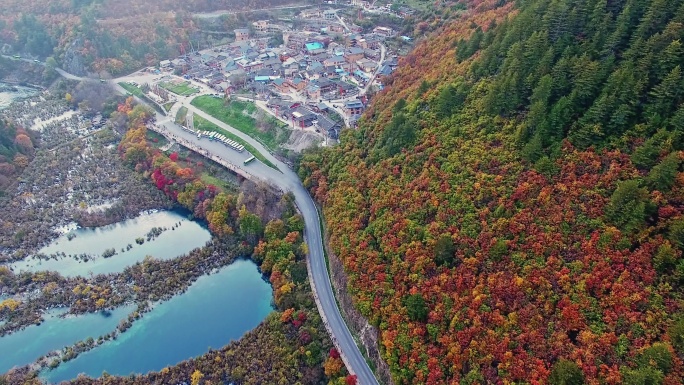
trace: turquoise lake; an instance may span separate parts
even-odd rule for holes
[[[115,310],[109,313],[97,313],[59,318],[61,311],[52,311],[44,317],[45,321],[40,325],[32,325],[22,330],[0,338],[0,373],[4,373],[16,365],[24,365],[51,351],[60,349],[91,337],[95,339],[114,330],[119,322],[127,317],[129,313],[135,310],[135,306],[126,306]]]
[[[157,371],[186,359],[200,355],[208,351],[210,347],[217,349],[240,337],[255,327],[271,312],[272,288],[262,277],[254,263],[247,260],[239,260],[215,273],[201,277],[183,294],[157,305],[151,312],[147,313],[115,341],[110,341],[93,350],[85,353],[51,371],[44,372],[42,377],[51,383],[72,379],[81,373],[97,378],[105,371],[110,374],[121,375]]]
[[[247,260],[238,260],[230,265],[198,279],[182,294],[156,305],[116,340],[107,342],[50,371],[43,371],[44,380],[52,382],[74,379],[80,372],[96,378],[104,372],[122,375],[155,371],[207,352],[210,347],[217,349],[240,337],[257,326],[272,310],[272,287],[263,278],[254,262]],[[177,212],[164,211],[140,215],[136,218],[112,225],[93,229],[79,229],[72,232],[77,236],[70,241],[64,235],[40,251],[46,254],[55,253],[99,255],[108,248],[115,247],[118,254],[108,258],[98,257],[83,263],[70,257],[47,261],[29,260],[10,265],[15,272],[21,270],[52,270],[68,276],[118,272],[150,255],[160,259],[172,259],[206,244],[211,237],[207,229]],[[13,367],[29,364],[50,351],[58,350],[90,337],[95,339],[114,330],[120,321],[136,308],[131,305],[108,312],[65,317],[58,317],[66,311],[50,310],[41,325],[34,325],[0,338],[0,374]],[[144,237],[154,227],[168,227],[158,237],[141,245],[135,244],[135,238]],[[129,243],[133,245],[132,249],[122,253],[120,249]]]
[[[196,222],[189,220],[178,212],[170,211],[161,211],[147,214],[112,225],[95,228],[83,228],[70,232],[76,237],[69,241],[67,235],[63,235],[38,252],[47,255],[59,252],[67,254],[66,258],[43,260],[31,258],[9,265],[14,271],[37,271],[46,270],[55,271],[67,277],[116,272],[121,272],[126,267],[141,261],[148,255],[162,260],[173,259],[205,245],[211,238],[209,231]],[[146,238],[146,234],[154,227],[168,228],[157,237],[140,245],[135,242],[136,238]],[[84,253],[97,257],[84,262],[67,256],[70,254],[79,255]],[[109,258],[102,258],[102,252],[113,247],[117,254]],[[129,251],[121,251],[129,244],[133,246]],[[179,223],[174,231],[170,229]]]

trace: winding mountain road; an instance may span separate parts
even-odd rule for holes
[[[61,76],[67,79],[71,80],[80,81],[84,79],[84,78],[79,76],[73,75],[65,71],[60,68],[55,68],[55,71]]]
[[[195,135],[183,130],[172,121],[172,117],[162,117],[158,124],[163,125],[169,133],[190,143],[200,149],[240,167],[247,173],[283,191],[291,191],[294,195],[295,201],[305,221],[305,239],[309,248],[309,258],[307,262],[311,279],[312,289],[316,295],[320,313],[349,371],[357,376],[358,383],[362,385],[374,385],[378,383],[372,371],[366,362],[341,315],[333,293],[325,259],[318,211],[311,197],[301,183],[299,177],[286,165],[270,154],[260,143],[249,136],[192,106],[187,100],[182,103],[189,110],[239,137],[254,147],[279,168],[280,172],[257,161],[243,167],[242,162],[249,157],[248,153],[238,153],[217,142],[212,142],[207,139],[198,139]]]
[[[343,319],[334,296],[325,258],[319,215],[316,206],[295,172],[275,157],[258,141],[227,124],[207,114],[190,104],[191,98],[183,98],[176,103],[180,103],[189,110],[237,136],[254,147],[281,171],[276,170],[258,161],[253,162],[246,166],[242,164],[250,155],[247,151],[239,153],[219,143],[204,139],[198,139],[196,135],[182,129],[174,120],[175,115],[165,117],[157,112],[157,128],[178,142],[191,149],[211,158],[232,164],[239,172],[265,182],[283,191],[289,191],[294,194],[295,202],[305,220],[305,239],[309,249],[308,267],[310,280],[319,312],[349,372],[357,376],[357,383],[361,385],[377,385],[378,381],[362,355],[351,333]],[[109,81],[118,92],[127,93],[117,82],[126,81],[126,77]]]

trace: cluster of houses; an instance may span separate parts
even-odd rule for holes
[[[412,8],[405,5],[400,5],[396,8],[390,3],[382,5],[376,6],[375,1],[371,2],[364,0],[331,0],[327,2],[330,4],[344,4],[365,9],[365,10],[373,12],[380,12],[392,14],[398,17],[403,18],[414,16],[416,14],[416,10]]]
[[[219,92],[233,94],[245,90],[269,97],[276,97],[271,104],[289,99],[287,94],[295,93],[309,102],[309,107],[321,109],[322,101],[350,98],[358,94],[372,80],[382,88],[382,79],[392,73],[398,64],[396,56],[386,57],[382,63],[382,41],[395,35],[395,31],[386,27],[376,27],[372,33],[362,34],[359,26],[342,25],[334,10],[311,9],[303,11],[301,27],[295,31],[286,26],[266,20],[255,21],[250,28],[235,29],[235,42],[218,48],[188,54],[173,60],[161,61],[160,66],[165,70],[172,70],[188,79],[192,79],[206,84]],[[303,105],[296,108],[279,108],[280,116],[292,121],[294,126],[308,127],[316,124],[333,138],[337,137],[339,123],[325,117],[325,112],[312,111]],[[363,101],[357,99],[343,104],[344,110],[353,120],[364,111]],[[284,44],[279,47],[269,47],[272,34],[282,34]]]
[[[294,128],[301,128],[314,127],[318,132],[322,132],[332,139],[338,139],[340,132],[343,127],[342,121],[334,119],[330,117],[328,104],[310,101],[305,104],[277,98],[270,98],[267,103],[267,108],[271,109],[277,116],[291,123]],[[350,121],[354,122],[359,118],[364,108],[363,101],[354,99],[342,103],[346,114],[351,116]]]
[[[356,87],[365,86],[378,69],[381,56],[380,47],[383,37],[374,33],[365,35],[355,34],[348,35],[344,44],[332,41],[329,36],[308,32],[286,32],[284,35],[285,47],[270,48],[264,38],[237,41],[214,51],[190,54],[173,60],[166,60],[159,63],[163,70],[173,69],[187,77],[203,82],[220,91],[233,92],[252,82],[267,82],[277,88],[279,92],[284,92],[286,86],[296,91],[302,91],[309,82],[324,78],[337,82],[341,81]],[[390,74],[396,67],[396,58],[390,58],[380,69],[378,80]],[[341,85],[337,89],[346,87]]]
[[[271,109],[279,117],[290,122],[293,128],[301,128],[314,127],[318,132],[322,132],[332,139],[338,139],[340,131],[344,127],[341,121],[330,118],[328,114],[328,106],[323,103],[309,102],[305,104],[276,98],[271,98],[267,103],[267,108]]]

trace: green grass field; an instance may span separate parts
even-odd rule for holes
[[[188,82],[186,82],[179,84],[174,84],[167,82],[162,82],[158,85],[169,91],[178,95],[184,96],[188,96],[198,92],[196,88],[190,86]]]
[[[211,184],[215,186],[224,191],[229,191],[234,189],[233,187],[230,183],[220,179],[208,174],[207,172],[203,172],[200,176],[200,179],[204,182],[208,184]]]
[[[163,108],[168,112],[170,111],[172,107],[175,102],[169,102],[164,104],[163,103]]]
[[[247,151],[248,151],[253,155],[260,161],[273,169],[278,170],[278,168],[271,162],[267,159],[255,148],[240,138],[233,134],[221,128],[214,124],[199,116],[195,115],[193,119],[195,127],[195,129],[203,131],[206,130],[206,131],[217,132],[222,134],[228,138],[243,145]]]
[[[198,96],[191,103],[201,110],[225,123],[258,140],[271,151],[275,151],[279,145],[287,141],[290,135],[280,135],[277,132],[282,131],[289,134],[289,131],[280,129],[284,125],[276,119],[269,116],[268,118],[269,129],[265,132],[260,131],[257,127],[257,120],[249,115],[254,113],[257,107],[253,103],[238,101],[231,101],[228,105],[224,105],[224,100],[210,96]]]
[[[118,84],[122,87],[128,92],[136,96],[141,97],[144,95],[143,94],[142,90],[138,87],[128,84],[124,82],[119,82]]]
[[[187,107],[181,107],[178,111],[175,118],[175,122],[178,124],[184,125],[185,123],[188,110]]]
[[[146,136],[148,140],[153,147],[160,148],[165,146],[168,144],[168,140],[162,135],[155,132],[151,130],[147,130],[146,132]]]

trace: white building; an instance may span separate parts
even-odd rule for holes
[[[379,26],[378,26],[373,29],[374,33],[381,36],[386,37],[391,37],[395,35],[395,31],[391,28]]]
[[[323,13],[324,20],[325,19],[330,20],[334,20],[336,17],[336,12],[333,10],[325,10]]]

